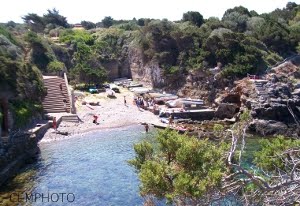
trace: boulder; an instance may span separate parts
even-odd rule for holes
[[[222,98],[221,102],[226,103],[233,103],[239,105],[241,104],[241,95],[238,93],[231,93],[227,94]]]
[[[228,103],[220,103],[218,107],[216,112],[215,113],[215,117],[220,119],[229,118],[229,119],[233,118],[233,117],[238,111],[238,106],[236,104]]]

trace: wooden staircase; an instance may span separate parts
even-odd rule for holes
[[[68,93],[67,86],[64,79],[57,76],[43,76],[44,84],[44,85],[47,89],[47,94],[42,103],[43,107],[45,113],[70,113],[70,102]],[[62,86],[62,91],[60,88],[60,83]],[[64,101],[65,99],[66,103],[64,105]]]

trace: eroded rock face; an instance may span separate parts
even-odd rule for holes
[[[220,119],[231,118],[242,108],[248,108],[251,112],[252,117],[257,120],[253,127],[258,133],[266,135],[279,134],[284,134],[290,127],[290,125],[297,125],[300,121],[300,66],[292,61],[284,63],[270,70],[263,80],[254,81],[247,78],[234,82],[221,78],[217,78],[208,70],[203,69],[189,71],[185,74],[168,76],[163,73],[163,70],[155,60],[145,61],[144,55],[142,51],[138,49],[129,47],[128,52],[128,60],[132,78],[157,88],[163,88],[172,91],[181,97],[187,97],[203,99],[206,105],[218,107],[215,113],[215,117]]]
[[[157,61],[151,61],[147,63],[144,63],[144,56],[143,52],[139,49],[135,48],[129,48],[128,53],[128,62],[131,74],[132,79],[136,81],[138,81],[147,85],[150,85],[154,87],[160,87],[164,86],[165,82],[165,81],[162,74],[162,70],[159,66]]]

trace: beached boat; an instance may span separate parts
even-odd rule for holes
[[[125,87],[129,88],[138,87],[143,87],[143,84],[135,82],[131,82]]]
[[[107,89],[106,91],[107,97],[115,97],[115,92],[111,89]]]
[[[163,129],[170,128],[171,130],[175,130],[182,134],[189,131],[187,130],[189,129],[187,129],[180,125],[171,125],[171,126],[167,124],[163,124],[163,123],[161,124],[151,124],[156,128]]]
[[[142,87],[133,87],[135,88],[130,88],[130,91],[134,92],[136,94],[144,94],[149,92],[150,90],[151,92],[151,89]]]

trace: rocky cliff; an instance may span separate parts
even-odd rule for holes
[[[175,93],[180,96],[204,99],[207,105],[213,106],[217,107],[221,105],[224,109],[221,116],[228,117],[237,112],[246,108],[251,110],[251,114],[254,119],[250,128],[253,132],[263,135],[283,134],[297,136],[299,135],[300,113],[300,56],[296,56],[281,64],[269,70],[265,75],[261,76],[256,80],[248,78],[233,82],[227,79],[222,78],[218,75],[213,74],[210,70],[204,70],[190,71],[185,74],[181,74],[174,78],[174,74],[171,78],[164,74],[158,63],[154,61],[146,62],[143,59],[143,54],[140,50],[131,48],[128,55],[131,74],[133,79],[152,86],[155,88],[162,88],[167,91]]]
[[[264,135],[280,134],[298,137],[300,134],[300,70],[299,66],[300,64],[300,56],[297,56],[292,59],[277,66],[269,70],[267,74],[260,79],[254,79],[246,78],[236,82],[234,87],[227,93],[223,94],[218,100],[218,102],[228,102],[238,104],[239,100],[241,109],[246,108],[250,110],[253,118],[250,128],[251,131]]]

